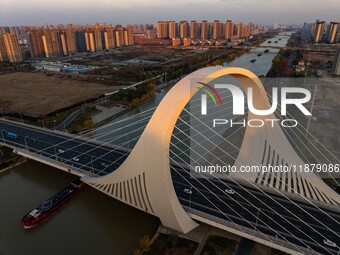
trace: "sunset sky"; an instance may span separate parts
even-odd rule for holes
[[[339,20],[340,9],[338,0],[250,0],[173,0],[169,1],[159,0],[126,0],[122,1],[112,0],[60,0],[56,1],[28,0],[0,0],[0,26],[9,25],[38,25],[47,23],[52,24],[106,22],[114,24],[147,23],[154,23],[160,20],[199,20],[206,19],[210,21],[217,19],[224,21],[227,19],[231,19],[236,22],[240,21],[245,22],[251,21],[256,23],[269,24],[269,23],[300,24],[306,21],[311,22],[317,19],[329,21]]]

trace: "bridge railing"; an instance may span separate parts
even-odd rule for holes
[[[234,180],[241,185],[246,186],[250,188],[257,187],[257,189],[259,189],[271,194],[276,195],[284,195],[283,197],[288,197],[286,198],[297,200],[303,203],[309,204],[313,204],[319,207],[326,208],[330,210],[334,211],[334,213],[338,213],[340,212],[340,208],[337,206],[313,199],[308,199],[298,194],[288,192],[284,191],[280,191],[280,194],[278,194],[278,191],[272,186],[271,185],[267,186],[261,185],[257,183],[252,183],[252,185],[249,185],[249,181],[248,181],[241,179]],[[281,198],[276,198],[274,199],[278,200],[282,199],[283,201],[287,201],[285,199]]]
[[[53,134],[57,134],[65,137],[69,137],[71,139],[77,139],[88,143],[92,143],[103,147],[108,147],[113,149],[116,150],[118,149],[125,152],[130,152],[131,150],[125,147],[118,146],[113,144],[94,139],[89,137],[77,135],[78,134],[70,134],[70,133],[57,130],[54,130],[37,126],[30,125],[25,123],[19,122],[14,121],[6,119],[2,119],[2,121],[5,121],[16,125],[20,125],[25,126],[32,129],[33,128],[37,130],[39,130],[43,132],[47,132]]]
[[[254,229],[253,229],[237,224],[238,228],[239,229],[235,228],[235,223],[234,223],[198,210],[189,207],[184,205],[182,205],[186,212],[206,219],[220,224],[236,230],[240,229],[242,230],[249,235],[255,236],[256,234],[260,234],[261,232],[261,235],[266,237],[265,241],[272,241],[272,242],[287,248],[291,250],[297,250],[296,248],[297,246],[300,252],[305,252],[305,255],[306,254],[313,255],[311,254],[319,255],[319,253],[310,248],[311,247],[307,248],[296,244],[293,245],[288,241],[283,240],[277,237],[274,237],[259,231],[260,230]]]
[[[49,162],[51,166],[55,165],[59,166],[71,171],[71,173],[79,173],[76,175],[83,176],[98,176],[88,171],[86,171],[68,164],[63,163],[65,162],[60,162],[59,160],[53,159],[49,157],[44,156],[38,153],[36,153],[29,151],[26,149],[18,148],[14,146],[9,145],[5,145],[9,147],[10,147],[17,152],[21,152],[21,154],[31,156],[29,157],[34,158],[42,160],[46,162]]]

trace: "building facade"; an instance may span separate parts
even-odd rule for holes
[[[333,64],[332,73],[332,74],[336,75],[340,75],[340,47],[338,47],[337,50]]]
[[[8,33],[0,35],[0,61],[18,62],[22,62],[23,60],[23,56],[20,47],[18,39],[16,34],[12,33]]]

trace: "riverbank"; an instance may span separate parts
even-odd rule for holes
[[[0,165],[0,174],[5,172],[11,169],[27,162],[28,160],[28,159],[17,155],[17,156],[12,159],[7,161],[8,162],[2,162]]]

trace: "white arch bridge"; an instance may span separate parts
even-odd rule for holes
[[[258,173],[243,175],[220,175],[213,179],[189,173],[190,166],[170,159],[170,153],[178,153],[177,158],[191,156],[172,142],[176,128],[176,123],[180,118],[183,125],[191,126],[180,117],[185,108],[190,99],[197,91],[197,87],[190,86],[190,80],[194,79],[208,83],[219,77],[227,75],[239,80],[244,89],[252,87],[257,109],[270,109],[268,98],[260,80],[250,71],[240,68],[209,67],[194,72],[177,83],[165,96],[154,112],[141,113],[134,123],[149,121],[132,150],[123,145],[132,142],[127,139],[126,143],[114,146],[111,141],[122,138],[114,136],[107,142],[32,126],[3,119],[0,123],[1,136],[0,144],[7,146],[23,156],[80,176],[87,184],[120,201],[159,218],[163,225],[183,233],[187,233],[194,229],[202,222],[292,254],[339,254],[340,236],[340,196],[328,186],[315,173],[296,172],[292,171],[280,174]],[[289,143],[283,130],[279,126],[272,128],[267,121],[263,128],[246,128],[242,144],[234,161],[236,167],[258,165],[303,165],[304,162]],[[200,146],[199,139],[208,139],[202,132],[198,138],[184,137],[184,132],[179,140],[189,139]],[[256,116],[249,112],[246,118],[267,119],[276,119],[274,115]],[[332,155],[333,159],[325,156],[330,162],[339,163],[339,159]],[[103,136],[116,132],[109,128]],[[334,247],[325,244],[323,240],[330,240]],[[8,132],[15,133],[17,137],[9,137]],[[127,126],[119,129],[130,130]],[[225,154],[229,153],[220,148]],[[146,118],[148,113],[150,120]],[[172,151],[176,147],[176,152]]]

